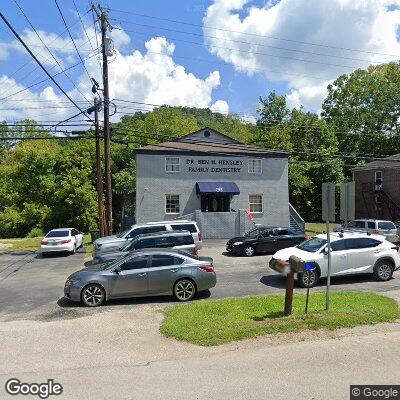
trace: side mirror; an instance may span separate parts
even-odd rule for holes
[[[120,274],[122,270],[121,269],[120,267],[116,267],[114,270],[114,273],[119,274]]]

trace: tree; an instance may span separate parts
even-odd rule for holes
[[[328,86],[328,94],[323,103],[323,109],[322,116],[327,122],[334,127],[339,141],[339,150],[348,154],[388,155],[393,154],[393,149],[399,152],[400,136],[400,63],[389,63],[378,65],[372,65],[366,69],[358,69],[350,74],[341,76]]]

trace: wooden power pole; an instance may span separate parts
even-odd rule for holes
[[[104,214],[103,191],[103,180],[102,173],[101,154],[100,147],[99,124],[99,119],[98,115],[99,107],[99,102],[96,96],[94,100],[95,114],[95,127],[96,149],[96,159],[97,181],[98,208],[99,228],[100,234],[100,238],[106,235],[105,227]]]
[[[103,88],[104,102],[103,106],[104,110],[104,141],[105,163],[105,183],[106,205],[105,209],[106,219],[106,231],[107,235],[112,235],[113,233],[112,199],[111,167],[110,138],[109,102],[108,64],[107,55],[107,41],[106,32],[109,25],[106,12],[101,8],[100,20],[102,43],[102,53],[103,75]]]

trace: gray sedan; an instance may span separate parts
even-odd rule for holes
[[[86,268],[76,272],[69,276],[65,284],[64,293],[67,298],[77,302],[81,301],[84,305],[92,307],[98,306],[108,299],[146,296],[151,295],[174,295],[178,301],[190,301],[196,293],[216,286],[216,275],[214,270],[212,258],[195,256],[182,251],[172,250],[147,249],[136,251],[127,256],[111,262]]]

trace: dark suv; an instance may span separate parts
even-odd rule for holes
[[[258,253],[274,253],[281,249],[294,246],[302,242],[308,238],[303,232],[296,232],[289,229],[280,227],[258,227],[248,232],[243,236],[232,238],[227,242],[226,249],[229,253],[243,255],[250,257]]]
[[[171,232],[162,232],[143,234],[138,236],[132,241],[125,244],[118,249],[112,249],[108,252],[105,252],[94,256],[92,264],[96,264],[114,260],[117,258],[127,255],[133,251],[150,248],[163,249],[172,249],[181,250],[196,255],[198,250],[192,235],[189,231],[173,231]]]

